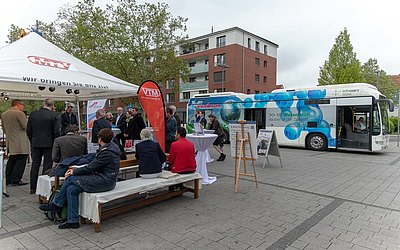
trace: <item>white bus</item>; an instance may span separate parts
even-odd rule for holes
[[[228,136],[228,121],[241,119],[256,121],[257,131],[262,128],[274,129],[280,145],[304,147],[316,150],[324,150],[328,148],[354,150],[379,151],[387,148],[389,144],[389,121],[388,112],[393,109],[393,102],[389,99],[385,99],[374,86],[364,83],[354,83],[326,86],[321,86],[309,88],[287,89],[275,90],[271,93],[245,95],[241,93],[226,92],[222,93],[198,94],[189,100],[187,110],[187,122],[189,133],[193,128],[196,110],[204,110],[206,118],[211,112],[215,115]]]

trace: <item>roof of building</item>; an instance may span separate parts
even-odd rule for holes
[[[400,86],[400,74],[398,75],[390,75],[391,79],[392,78],[396,85]]]
[[[271,41],[261,37],[252,33],[242,29],[238,27],[234,27],[230,28],[214,32],[197,37],[191,38],[189,38],[189,41],[198,40],[200,40],[208,37],[211,35],[216,35],[221,34],[232,31],[236,30],[250,35],[255,37],[259,38],[259,39],[274,45],[277,47],[279,47],[279,45]]]

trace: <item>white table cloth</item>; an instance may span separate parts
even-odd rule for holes
[[[47,175],[42,175],[38,177],[37,185],[36,194],[41,196],[46,197],[47,201],[49,199],[52,192],[52,188],[54,185],[55,178]],[[60,177],[60,186],[64,181],[64,177]]]
[[[202,184],[211,184],[217,180],[217,178],[208,176],[207,166],[206,165],[207,163],[212,161],[208,151],[208,148],[212,146],[213,142],[217,139],[217,135],[215,134],[208,134],[200,135],[188,134],[185,138],[190,141],[194,144],[195,149],[197,150],[196,161],[197,167],[196,172],[200,174],[202,176],[203,180],[202,179]]]

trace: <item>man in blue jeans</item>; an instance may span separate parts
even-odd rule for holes
[[[65,174],[66,180],[58,194],[56,196],[53,203],[42,205],[39,208],[44,211],[57,211],[59,213],[67,200],[67,223],[59,225],[59,229],[75,228],[79,228],[79,216],[78,212],[79,202],[79,194],[82,192],[92,193],[109,191],[115,188],[116,183],[119,170],[120,151],[118,146],[114,143],[112,141],[114,135],[112,129],[104,128],[98,134],[98,142],[100,146],[93,161],[83,167],[71,166]]]

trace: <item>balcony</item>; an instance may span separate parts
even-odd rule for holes
[[[197,66],[189,68],[191,69],[191,73],[189,74],[194,74],[205,73],[209,71],[208,66],[209,65],[199,65]]]
[[[204,89],[208,89],[208,81],[195,81],[197,82],[186,83],[182,83],[180,84],[180,88],[181,92],[186,91],[195,90]]]

